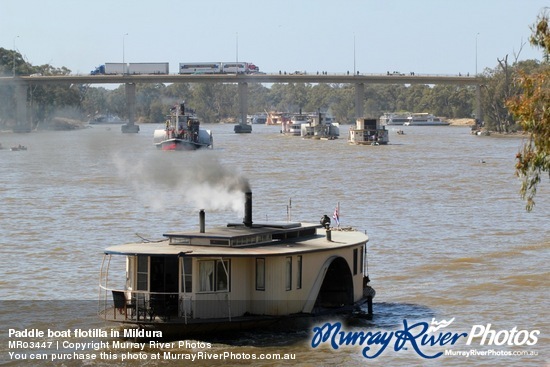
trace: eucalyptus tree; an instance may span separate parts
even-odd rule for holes
[[[250,114],[258,112],[263,112],[269,108],[269,88],[259,83],[252,83],[248,85],[248,110]]]
[[[533,33],[530,39],[531,44],[540,47],[543,52],[543,62],[536,71],[526,72],[521,71],[516,81],[517,85],[521,88],[521,93],[507,100],[507,106],[517,119],[524,131],[530,136],[516,156],[516,173],[522,180],[520,194],[526,202],[526,210],[530,212],[535,204],[534,198],[544,173],[547,173],[550,180],[550,58],[550,17],[548,12],[543,12],[531,28]]]
[[[31,112],[31,119],[34,125],[51,120],[54,116],[66,116],[70,112],[70,117],[77,118],[81,118],[81,103],[83,99],[85,87],[81,85],[74,85],[69,83],[63,84],[34,85],[30,82],[29,95],[30,103],[32,107]],[[37,66],[32,66],[30,71],[34,74],[39,74],[47,76],[56,75],[69,75],[72,71],[65,67],[58,68],[48,64]]]
[[[109,92],[107,100],[108,110],[113,114],[118,116],[122,119],[127,119],[128,115],[126,97],[125,85],[120,85],[119,87]]]
[[[341,124],[349,124],[355,122],[355,89],[353,85],[344,85],[341,87],[333,89],[335,93],[333,102],[331,105],[331,110],[335,121]]]
[[[219,117],[215,102],[216,90],[219,86],[212,83],[200,83],[192,85],[191,99],[189,105],[196,110],[198,117],[205,123],[212,123],[219,122]]]
[[[319,110],[324,112],[330,109],[332,102],[333,90],[329,84],[323,83],[321,84],[313,85],[308,90],[307,98],[307,102],[304,108],[306,112],[307,111],[315,111]]]
[[[136,84],[136,117],[139,122],[162,122],[166,113],[164,114],[157,109],[152,109],[152,105],[158,106],[158,102],[162,100],[163,92],[166,87],[161,83],[153,83],[149,84]]]
[[[82,101],[81,105],[84,115],[91,119],[96,115],[101,114],[105,114],[109,112],[108,103],[108,97],[109,91],[103,87],[90,87],[87,88]]]
[[[169,105],[184,101],[191,97],[191,85],[188,83],[174,83],[167,86],[163,93],[164,97],[164,101],[163,102]]]
[[[403,90],[404,104],[405,104],[403,109],[413,112],[427,112],[432,110],[429,101],[429,96],[432,92],[431,88],[427,85],[419,84],[415,84],[410,86],[404,91]]]

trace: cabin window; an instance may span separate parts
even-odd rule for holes
[[[200,286],[199,290],[203,292],[207,292],[226,291],[230,290],[230,286],[229,282],[230,278],[230,264],[229,260],[204,260],[199,262],[199,282]]]
[[[183,276],[182,281],[182,287],[181,291],[183,292],[190,293],[192,292],[192,258],[187,257],[183,257],[183,267],[182,272]]]
[[[137,256],[137,279],[136,290],[145,291],[149,290],[148,289],[148,256]]]
[[[264,291],[265,289],[265,258],[256,258],[256,290]]]
[[[288,291],[292,289],[292,257],[286,257],[285,266],[285,272],[286,276],[285,281],[286,290]]]
[[[355,249],[353,251],[353,274],[356,275],[358,270],[358,251],[359,250]]]
[[[302,256],[300,255],[301,256],[297,256],[297,289],[301,289],[302,287]]]

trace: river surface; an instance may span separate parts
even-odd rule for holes
[[[154,125],[142,125],[139,134],[121,134],[119,125],[97,125],[83,130],[22,134],[0,133],[0,142],[4,148],[19,144],[29,147],[27,151],[0,150],[0,247],[1,261],[0,314],[1,328],[0,364],[12,366],[41,364],[36,361],[15,359],[15,351],[21,359],[35,352],[53,353],[46,344],[34,349],[10,349],[9,340],[93,342],[103,338],[70,337],[18,338],[8,335],[8,330],[98,330],[110,327],[95,316],[102,251],[106,246],[139,240],[137,236],[158,240],[164,232],[198,227],[198,209],[206,208],[206,227],[242,220],[241,207],[223,187],[248,179],[254,195],[254,219],[318,221],[323,214],[331,215],[339,203],[341,224],[368,232],[368,273],[376,292],[373,321],[364,321],[354,328],[371,333],[404,330],[404,325],[454,319],[452,324],[439,332],[469,333],[475,328],[488,327],[498,335],[494,344],[477,339],[467,346],[465,337],[453,344],[420,347],[420,351],[431,356],[440,351],[476,351],[476,356],[445,355],[427,360],[410,343],[399,349],[393,341],[378,357],[369,360],[362,355],[365,345],[344,345],[336,349],[325,343],[313,349],[311,330],[271,332],[262,331],[237,334],[230,340],[212,338],[208,348],[197,348],[194,352],[242,354],[285,353],[295,357],[292,361],[261,361],[248,358],[186,362],[186,366],[233,365],[362,366],[366,365],[527,366],[548,366],[549,340],[550,187],[547,178],[539,185],[534,211],[528,214],[518,192],[520,184],[514,173],[515,155],[522,142],[521,138],[475,137],[465,127],[404,127],[405,135],[399,135],[391,128],[389,146],[356,146],[347,144],[347,126],[341,126],[341,140],[316,141],[280,135],[278,126],[253,125],[253,134],[234,134],[232,125],[209,125],[214,134],[214,149],[194,152],[157,152],[152,141]],[[113,362],[100,356],[139,352],[131,348],[86,348],[87,353],[96,355],[96,360],[76,361],[65,356],[58,366],[109,365]],[[152,359],[160,349],[147,347],[141,359],[118,363],[131,366],[162,365],[182,365],[182,361]],[[508,334],[517,341],[505,342]],[[70,344],[63,351],[73,353]]]

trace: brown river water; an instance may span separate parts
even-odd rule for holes
[[[83,130],[22,134],[0,133],[0,142],[4,148],[19,144],[29,147],[27,151],[0,150],[0,252],[2,261],[0,283],[0,366],[54,365],[59,366],[155,365],[362,366],[366,365],[489,366],[548,366],[550,258],[550,187],[547,178],[540,184],[533,212],[527,213],[518,193],[520,183],[514,175],[514,160],[522,138],[474,137],[466,127],[404,127],[405,135],[398,135],[391,127],[389,146],[356,146],[347,144],[347,126],[341,126],[341,140],[315,141],[281,135],[277,126],[254,125],[252,134],[234,134],[232,125],[208,125],[214,136],[214,149],[194,152],[157,152],[152,141],[154,125],[142,125],[139,134],[122,134],[118,125],[97,125]],[[199,208],[207,209],[207,227],[242,220],[240,197],[225,189],[246,178],[254,194],[255,219],[318,221],[324,213],[330,216],[339,203],[341,225],[368,231],[368,273],[377,292],[374,302],[374,318],[343,326],[344,331],[396,334],[385,350],[370,359],[381,346],[356,343],[332,346],[329,340],[313,348],[313,326],[298,330],[242,332],[179,346],[112,347],[113,338],[96,335],[61,335],[64,330],[111,330],[96,314],[100,265],[105,247],[146,238],[159,239],[164,232],[197,227]],[[468,345],[466,336],[453,343],[420,344],[420,339],[399,345],[395,336],[409,325],[453,320],[450,325],[433,333],[469,334],[493,332],[494,342],[476,337]],[[60,335],[24,337],[13,334],[13,330],[53,332]],[[169,360],[166,351],[195,356],[196,360]],[[86,360],[77,360],[77,353],[88,354]],[[77,352],[76,343],[89,343]],[[109,346],[92,344],[108,340]],[[292,359],[276,360],[274,354]],[[40,344],[13,344],[18,341]]]

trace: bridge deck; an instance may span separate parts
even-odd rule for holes
[[[481,78],[472,76],[412,75],[391,75],[379,74],[339,75],[335,74],[325,75],[303,74],[246,74],[242,75],[230,74],[202,74],[190,75],[166,74],[164,75],[67,75],[45,76],[30,76],[0,77],[0,82],[9,84],[22,82],[35,85],[56,83],[89,84],[144,83],[272,83],[306,83],[377,84],[444,84],[467,85],[477,85],[482,82]]]

